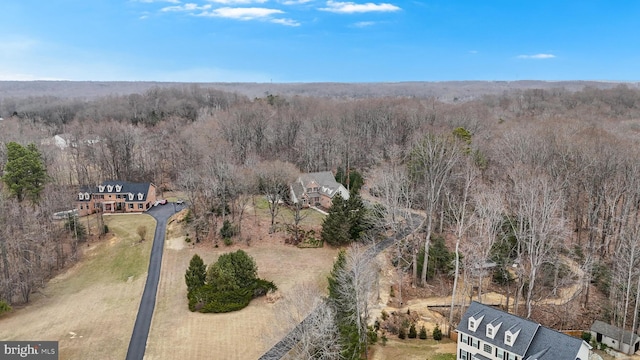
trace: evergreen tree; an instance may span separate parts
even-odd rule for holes
[[[417,333],[415,324],[412,323],[409,329],[408,336],[410,338],[415,339],[417,337]]]
[[[334,197],[332,206],[329,210],[327,217],[324,219],[322,228],[321,237],[322,241],[334,246],[338,246],[348,244],[350,241],[350,224],[347,217],[346,201],[339,195]]]
[[[424,340],[427,339],[427,333],[425,325],[421,326],[419,334],[419,338]]]
[[[190,292],[205,285],[206,275],[206,267],[201,257],[197,253],[192,258],[189,265],[185,275],[185,281],[187,286],[188,292]]]
[[[362,234],[371,228],[367,216],[367,211],[361,197],[357,194],[351,194],[349,199],[345,200],[340,196],[335,196],[331,207],[327,216],[324,220],[321,235],[322,240],[333,246],[345,245],[353,241],[359,240],[362,236]]]
[[[359,359],[363,350],[359,340],[359,333],[356,324],[352,320],[355,315],[346,310],[352,299],[349,293],[350,287],[352,286],[350,272],[347,267],[346,251],[341,250],[338,255],[328,279],[329,287],[329,300],[331,305],[335,311],[336,321],[340,334],[340,339],[342,351],[341,355],[341,359],[353,360]]]
[[[432,334],[434,339],[435,340],[439,341],[442,340],[443,334],[442,336],[442,332],[438,325],[436,323],[436,327],[434,329]]]
[[[40,153],[34,144],[30,144],[25,147],[15,142],[10,142],[6,145],[7,149],[7,159],[2,180],[6,185],[11,195],[16,197],[19,202],[27,198],[35,202],[37,202],[47,179],[46,169]]]

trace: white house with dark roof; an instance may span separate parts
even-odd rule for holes
[[[106,181],[101,184],[94,187],[87,186],[81,187],[77,195],[76,202],[76,208],[80,216],[88,215],[100,211],[107,213],[124,212],[143,212],[149,209],[153,205],[156,200],[156,188],[154,184],[150,183],[135,183],[120,181]]]
[[[602,343],[615,350],[627,354],[631,354],[640,350],[640,336],[629,331],[623,330],[617,327],[598,320],[596,320],[591,327],[590,331],[592,335],[592,339],[596,340],[598,343]]]
[[[349,200],[349,191],[341,184],[336,181],[332,172],[328,171],[311,173],[302,174],[295,183],[291,185],[291,199],[293,203],[301,203],[303,207],[312,206],[320,206],[326,208],[330,208],[334,197],[339,194],[345,200]]]
[[[463,316],[456,330],[458,333],[457,360],[589,360],[591,346],[582,340],[545,327],[530,320],[513,315],[473,301]]]

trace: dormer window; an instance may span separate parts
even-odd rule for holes
[[[473,316],[470,317],[468,321],[468,329],[475,332],[477,329],[481,321],[483,320],[484,316],[484,315],[477,318],[476,318]]]
[[[488,324],[487,323],[486,332],[486,336],[491,339],[494,339],[497,332],[502,324],[503,323],[498,323],[497,325],[492,323]]]
[[[506,345],[511,346],[513,346],[514,343],[517,338],[518,334],[519,334],[520,330],[513,332],[512,329],[510,329],[505,332],[505,337],[504,341]]]
[[[107,185],[107,191],[109,192],[113,192],[113,185]]]
[[[143,193],[139,193],[137,194],[138,200],[143,200],[144,195]]]
[[[128,196],[128,200],[131,201],[134,199],[134,195],[133,193],[129,193]]]
[[[99,188],[99,192],[104,192],[105,188],[105,186],[103,185],[99,185],[98,188]]]
[[[87,192],[85,192],[84,195],[84,197],[86,200],[90,200],[90,194]]]
[[[84,200],[84,195],[83,193],[79,193],[78,195],[78,199],[80,200]]]
[[[116,192],[120,192],[122,188],[122,185],[115,185]]]

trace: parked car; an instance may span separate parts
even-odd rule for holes
[[[184,200],[180,199],[179,198],[176,202],[176,204],[180,205],[184,204]]]
[[[167,200],[165,199],[160,199],[159,202],[159,204],[163,205],[167,204]]]

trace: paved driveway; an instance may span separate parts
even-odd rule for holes
[[[152,207],[147,213],[156,219],[157,223],[151,253],[147,278],[134,327],[130,341],[126,358],[128,360],[142,360],[144,355],[151,322],[155,306],[164,246],[167,221],[174,213],[183,209],[184,205],[177,205],[173,203]]]

